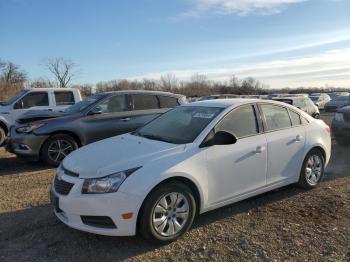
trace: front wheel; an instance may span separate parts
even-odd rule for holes
[[[139,221],[139,227],[141,235],[145,238],[154,241],[162,243],[167,243],[175,240],[189,230],[194,220],[196,212],[196,203],[192,192],[185,184],[178,182],[170,182],[172,183],[165,184],[152,191],[146,199],[142,209]]]
[[[324,175],[325,162],[324,157],[320,150],[318,149],[312,149],[307,155],[304,160],[298,184],[302,187],[306,189],[311,189],[317,186],[319,182],[320,182]]]
[[[67,155],[71,154],[70,153],[78,148],[78,145],[76,141],[71,136],[64,134],[57,134],[59,135],[54,135],[49,138],[44,144],[42,148],[41,157],[44,162],[49,165],[55,167],[59,165]]]

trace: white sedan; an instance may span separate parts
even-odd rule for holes
[[[191,226],[196,215],[293,183],[308,189],[315,187],[322,178],[331,154],[331,144],[330,129],[323,121],[314,119],[299,109],[284,103],[268,101],[241,99],[226,99],[222,100],[195,102],[178,107],[164,114],[135,132],[118,136],[88,145],[74,152],[65,159],[59,168],[52,184],[52,201],[55,206],[55,214],[64,223],[73,228],[102,235],[123,236],[134,235],[138,232],[148,239],[164,242],[172,241],[185,233]]]

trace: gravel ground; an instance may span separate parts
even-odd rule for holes
[[[141,237],[106,237],[80,232],[66,227],[55,219],[49,201],[48,191],[55,171],[39,164],[25,162],[16,158],[0,149],[0,261],[115,261],[119,260],[142,261],[148,260],[167,261],[193,260],[282,261],[350,261],[350,163],[349,159],[350,147],[342,147],[334,145],[331,163],[327,170],[325,179],[316,190],[307,191],[291,186],[256,197],[201,215],[197,220],[192,230],[179,240],[169,245],[159,246],[147,243]],[[327,123],[331,117],[327,115],[325,119]]]

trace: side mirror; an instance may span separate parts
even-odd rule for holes
[[[237,137],[234,135],[228,132],[224,131],[219,131],[217,132],[205,141],[204,141],[200,147],[205,147],[217,145],[231,145],[236,143],[237,141]]]
[[[23,109],[24,108],[24,104],[22,99],[21,99],[15,103],[14,108],[15,109]]]
[[[103,112],[101,107],[100,106],[96,106],[96,107],[91,110],[90,109],[89,115],[93,115],[102,114]]]

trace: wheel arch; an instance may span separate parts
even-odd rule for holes
[[[81,139],[80,139],[78,135],[73,132],[65,130],[59,130],[51,133],[47,134],[47,138],[43,141],[40,147],[40,156],[42,155],[43,145],[45,144],[48,139],[54,135],[58,135],[62,134],[71,136],[78,144],[78,147],[81,147],[82,145]]]
[[[138,230],[140,221],[140,217],[143,210],[144,205],[146,201],[152,192],[157,188],[165,184],[173,182],[180,182],[184,184],[190,188],[193,193],[194,198],[195,198],[197,208],[196,209],[196,215],[200,214],[201,208],[203,204],[202,198],[203,200],[202,194],[197,185],[194,181],[186,177],[180,176],[173,176],[175,177],[170,177],[163,180],[156,185],[148,192],[141,205],[138,212],[137,217],[136,226],[137,224],[136,230]]]

